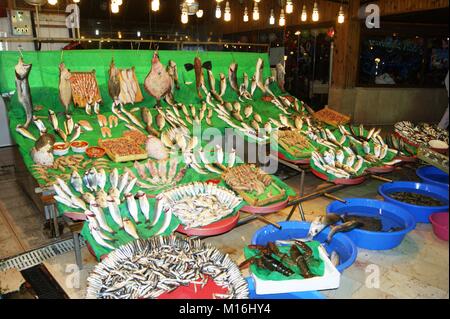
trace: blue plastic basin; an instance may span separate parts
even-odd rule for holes
[[[371,250],[385,250],[392,249],[400,245],[406,235],[415,228],[416,224],[414,217],[406,210],[396,205],[387,202],[370,199],[346,199],[347,204],[338,201],[332,202],[327,208],[327,213],[330,213],[355,215],[381,218],[384,232],[374,232],[357,229],[345,233],[355,244],[358,247]],[[395,232],[386,232],[394,227],[401,227],[405,229]]]
[[[417,223],[430,223],[429,218],[430,215],[437,212],[446,212],[449,208],[449,189],[437,186],[437,185],[423,183],[409,182],[395,182],[383,184],[379,188],[379,193],[385,200],[407,210],[415,219]],[[388,196],[390,194],[396,192],[407,192],[416,193],[432,197],[446,204],[443,206],[433,206],[435,207],[413,205],[396,200]]]
[[[281,222],[282,230],[279,230],[271,225],[266,226],[258,230],[254,235],[252,239],[252,244],[257,245],[266,245],[270,242],[274,242],[277,240],[286,240],[300,238],[305,238],[307,235],[311,224],[306,222]],[[357,248],[353,242],[344,234],[338,233],[334,238],[334,240],[328,245],[324,245],[329,255],[331,252],[336,251],[340,258],[340,264],[336,267],[338,271],[342,272],[353,264],[357,256]],[[314,239],[320,242],[325,242],[330,229],[326,229]]]
[[[444,172],[441,170],[433,166],[425,166],[416,170],[416,174],[426,183],[430,184],[434,184],[443,187],[449,187],[449,175]]]

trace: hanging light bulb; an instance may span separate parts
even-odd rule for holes
[[[119,6],[121,6],[123,3],[123,1],[121,0],[113,0],[111,1]]]
[[[111,3],[111,12],[115,14],[119,12],[119,5],[118,5],[115,3]]]
[[[79,0],[73,0],[74,3],[79,3],[81,1]]]
[[[243,20],[244,22],[248,22],[249,20],[248,9],[246,5],[244,12]]]
[[[317,22],[319,19],[319,13],[318,9],[317,2],[315,2],[314,5],[312,16],[312,20],[315,22]]]
[[[48,0],[48,3],[51,5],[56,5],[58,1],[59,0]]]
[[[274,11],[275,10],[271,9],[271,15],[270,13],[269,23],[270,25],[274,25],[275,24],[275,20]]]
[[[202,18],[204,13],[204,11],[203,10],[199,10],[196,12],[196,16],[199,18]]]
[[[155,12],[158,11],[159,11],[160,7],[160,1],[158,0],[152,0],[151,5],[151,10]]]
[[[258,21],[260,17],[259,11],[258,4],[259,1],[257,1],[255,0],[254,8],[253,13],[253,19],[254,21]]]
[[[118,34],[118,38],[121,39],[122,39],[122,34],[119,30]]]
[[[307,22],[307,14],[306,5],[303,5],[303,7],[301,17],[301,21],[305,22],[306,20]]]
[[[293,13],[293,4],[292,0],[287,0],[286,5],[286,13],[289,14]]]
[[[181,21],[183,24],[187,24],[189,19],[188,16],[188,7],[186,2],[184,2],[182,6],[181,15]]]
[[[338,22],[339,24],[343,24],[345,21],[345,17],[343,9],[343,7],[341,6],[339,11],[338,18]]]
[[[285,13],[283,9],[281,9],[280,17],[279,21],[279,25],[281,26],[285,26],[286,22],[285,15]]]
[[[215,15],[217,19],[220,19],[222,15],[221,10],[220,4],[218,3],[216,8]]]
[[[231,20],[231,11],[229,3],[229,1],[227,1],[225,7],[224,20],[228,22],[229,21]]]

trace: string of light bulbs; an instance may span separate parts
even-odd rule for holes
[[[181,22],[186,25],[189,21],[189,16],[194,14],[199,18],[203,18],[204,11],[200,9],[197,0],[185,0],[181,5]],[[229,22],[233,18],[229,1],[219,0],[214,0],[216,3],[215,15],[216,19],[220,19],[223,17],[224,21]],[[292,14],[294,11],[294,4],[292,0],[284,0],[283,3],[278,21],[280,26],[286,26],[286,15]],[[253,21],[259,21],[260,17],[259,4],[262,0],[253,0],[252,17]],[[320,19],[319,7],[317,1],[314,1],[311,16],[312,22],[318,22]],[[123,2],[123,0],[111,0],[111,13],[118,13]],[[339,10],[337,18],[337,22],[342,25],[345,21],[345,15],[343,7],[343,0],[341,0],[341,4]],[[300,16],[301,22],[307,22],[308,18],[307,5],[303,4]],[[151,10],[155,12],[160,11],[160,0],[151,0]],[[243,22],[250,22],[249,11],[249,7],[245,5],[243,16]],[[271,9],[269,19],[269,24],[274,26],[276,19],[274,9]],[[48,3],[54,5],[59,1],[57,0],[48,0]],[[222,2],[226,3],[222,11]],[[80,0],[72,0],[76,3],[80,2]]]

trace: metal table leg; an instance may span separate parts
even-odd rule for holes
[[[83,267],[81,254],[80,241],[80,236],[78,233],[74,232],[73,234],[73,238],[75,255],[76,262],[80,271]]]

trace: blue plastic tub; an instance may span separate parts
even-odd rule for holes
[[[306,222],[281,222],[282,230],[279,230],[271,225],[266,226],[258,230],[254,235],[252,239],[252,244],[261,245],[267,245],[268,242],[274,242],[277,240],[286,240],[300,238],[305,238],[307,235],[311,224]],[[329,245],[325,244],[326,251],[330,254],[334,251],[336,251],[340,258],[340,264],[336,267],[341,273],[355,262],[357,255],[357,248],[353,242],[344,234],[338,233],[334,238],[334,239]],[[314,239],[320,242],[325,242],[330,229],[326,229]]]
[[[430,184],[434,184],[441,187],[449,187],[449,175],[444,172],[441,170],[433,166],[425,166],[416,170],[416,174],[426,183]]]
[[[270,299],[274,300],[281,299],[326,299],[324,295],[317,291],[303,292],[294,293],[278,294],[258,295],[255,290],[254,281],[252,277],[248,277],[246,278],[248,285],[250,294],[249,297],[251,299]]]
[[[415,219],[417,223],[430,223],[429,216],[434,213],[448,211],[449,207],[449,189],[437,186],[437,185],[423,183],[409,182],[394,182],[384,184],[379,187],[379,193],[385,200],[407,210]],[[428,206],[419,206],[401,202],[390,197],[388,195],[397,192],[409,192],[416,193],[432,197],[446,204],[443,206],[436,206],[432,207]]]
[[[327,208],[327,213],[331,213],[342,214],[347,213],[350,215],[354,214],[360,216],[377,217],[381,218],[383,226],[383,232],[372,232],[364,230],[356,229],[349,232],[345,233],[355,244],[358,247],[371,250],[387,250],[392,249],[400,245],[406,235],[415,228],[416,224],[414,217],[406,210],[396,205],[387,202],[370,199],[346,199],[347,203],[343,203],[338,201],[332,202]],[[395,232],[386,232],[394,227],[401,227],[405,229]]]

